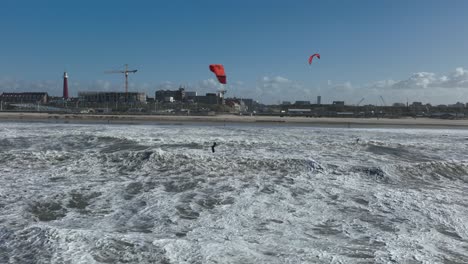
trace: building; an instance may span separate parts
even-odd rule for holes
[[[253,110],[254,108],[254,100],[249,98],[242,98],[240,99],[247,109],[248,110]]]
[[[44,104],[48,103],[49,99],[48,93],[44,92],[25,92],[23,93],[2,93],[0,96],[0,101],[8,103],[37,103]]]
[[[243,112],[245,111],[245,107],[243,103],[239,99],[233,98],[226,98],[225,100],[225,104],[230,107],[234,109],[237,112]]]
[[[196,96],[195,98],[195,102],[202,104],[217,104],[222,103],[222,98],[217,95],[218,94],[212,93],[208,93],[204,96]]]
[[[296,100],[295,105],[310,105],[310,101],[297,101]]]
[[[169,98],[175,98],[176,96],[177,91],[167,90],[157,90],[155,94],[155,101],[160,102],[167,102],[166,100]]]
[[[308,113],[312,111],[311,109],[287,109],[288,113],[296,113],[300,114],[304,113]]]
[[[457,102],[457,103],[447,106],[453,108],[457,108],[461,109],[465,108],[465,104],[461,103],[462,102]]]
[[[155,101],[155,99],[151,97],[148,97],[147,95],[146,102],[149,103],[154,103]]]
[[[174,102],[175,101],[184,102],[188,100],[194,100],[198,93],[194,92],[185,91],[185,88],[181,87],[177,90],[160,90],[156,91],[155,96],[155,100],[158,102],[169,102],[165,99],[171,98],[172,97]]]
[[[317,96],[317,105],[321,105],[321,96]]]
[[[131,103],[146,103],[146,93],[130,92],[127,93],[123,92],[90,92],[79,92],[78,95],[80,102],[95,103],[113,103],[117,102],[126,103],[124,102]]]
[[[343,101],[333,101],[332,104],[335,105],[344,106],[345,104],[345,102]]]
[[[182,102],[186,100],[186,93],[184,88],[180,87],[176,92],[174,99],[177,101],[178,101]]]
[[[245,98],[237,98],[233,97],[235,98],[225,98],[225,104],[229,106],[234,108],[237,107],[239,111],[244,112],[250,111],[253,110],[254,106],[254,102],[253,99]]]
[[[187,100],[195,100],[196,96],[197,96],[197,92],[190,91],[186,91],[185,94],[186,101]]]
[[[168,97],[164,97],[163,102],[167,102],[172,103],[175,101],[174,98],[175,97],[169,96]]]

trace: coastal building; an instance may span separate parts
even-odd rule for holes
[[[332,103],[333,105],[344,106],[345,104],[345,102],[343,101],[333,101]]]
[[[254,108],[254,100],[249,98],[242,98],[240,99],[245,106],[246,108],[246,110],[253,110]]]
[[[296,100],[295,105],[310,105],[310,101],[297,101]]]
[[[321,105],[321,96],[317,96],[317,105]]]
[[[448,107],[454,108],[458,108],[461,109],[465,108],[465,104],[461,103],[462,102],[457,102],[457,103],[449,105]]]
[[[25,92],[21,93],[2,93],[0,96],[0,101],[4,102],[5,103],[36,103],[45,104],[48,102],[49,98],[48,93],[44,92]]]
[[[79,92],[78,95],[80,102],[95,103],[113,103],[118,102],[125,103],[123,102],[132,103],[146,103],[146,94],[137,92],[127,92],[129,93],[121,92],[97,92],[89,91],[87,92]]]
[[[191,91],[186,91],[185,94],[186,100],[195,100],[196,95],[197,97],[197,92]]]
[[[232,98],[226,98],[225,100],[225,104],[233,109],[237,112],[241,112],[245,111],[245,107],[242,101],[238,99]]]
[[[220,97],[215,93],[208,93],[204,96],[196,96],[195,98],[195,102],[202,104],[209,104],[213,105],[214,104],[218,104],[222,103],[222,98]]]
[[[296,108],[294,109],[287,109],[288,113],[299,113],[297,114],[308,113],[312,111],[312,110],[307,108],[303,109],[300,109]]]
[[[168,102],[167,99],[172,97],[174,102],[175,101],[184,102],[188,100],[194,100],[197,95],[197,93],[195,92],[185,91],[185,88],[181,87],[177,90],[160,90],[156,91],[155,96],[155,100],[158,102]]]
[[[177,94],[177,91],[167,90],[157,90],[155,94],[155,101],[160,102],[168,102],[167,100],[170,98],[175,98]]]
[[[174,99],[177,101],[178,101],[182,102],[186,100],[186,93],[184,88],[180,87],[176,92]]]
[[[350,111],[347,111],[343,112],[336,112],[336,115],[339,117],[352,117],[356,114],[354,112]]]

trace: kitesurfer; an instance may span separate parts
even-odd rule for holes
[[[213,154],[215,152],[215,148],[217,145],[217,144],[215,141],[214,143],[211,147]]]

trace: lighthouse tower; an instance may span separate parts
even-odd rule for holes
[[[63,99],[66,100],[69,98],[68,89],[68,77],[67,72],[64,72],[63,89]]]

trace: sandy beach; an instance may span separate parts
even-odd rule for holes
[[[379,118],[317,118],[295,117],[259,116],[247,116],[227,115],[205,116],[143,115],[116,115],[64,114],[30,113],[24,112],[22,113],[0,112],[0,122],[39,122],[74,123],[98,123],[121,124],[188,124],[192,123],[201,124],[214,124],[214,125],[235,123],[242,124],[286,125],[309,126],[354,127],[386,127],[419,128],[455,128],[468,129],[468,120],[455,120],[420,118],[401,118],[397,119]]]

